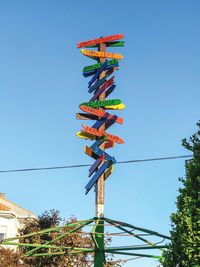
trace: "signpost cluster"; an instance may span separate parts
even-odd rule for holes
[[[106,150],[112,148],[116,143],[123,144],[124,142],[121,138],[108,132],[108,129],[115,123],[123,124],[123,119],[115,115],[111,114],[106,110],[119,110],[124,108],[126,106],[118,99],[113,99],[109,97],[116,87],[113,73],[118,70],[119,62],[124,57],[120,54],[113,53],[105,51],[108,46],[124,46],[124,41],[120,40],[124,38],[124,34],[118,34],[110,36],[104,37],[96,39],[77,43],[77,48],[82,48],[80,53],[98,62],[94,64],[83,68],[83,75],[90,78],[88,84],[88,91],[91,95],[89,101],[79,105],[80,109],[86,113],[77,113],[77,119],[93,121],[92,126],[83,125],[81,130],[77,134],[78,137],[92,140],[94,142],[90,147],[85,145],[84,152],[95,160],[95,161],[89,170],[89,182],[85,185],[86,195],[95,186],[96,198],[96,218],[104,218],[104,203],[105,181],[113,171],[114,165],[116,162],[115,158],[105,151]],[[95,266],[102,267],[105,262],[104,243],[104,222],[96,220],[95,232],[100,234],[94,235],[96,250],[94,258],[94,262]],[[94,48],[99,50],[87,50]]]
[[[90,191],[92,187],[96,186],[96,213],[97,217],[103,216],[104,192],[104,184],[105,180],[111,173],[116,160],[114,158],[104,151],[113,147],[116,143],[123,144],[124,142],[121,138],[108,132],[108,129],[115,123],[122,124],[124,119],[116,115],[110,114],[110,110],[120,110],[126,107],[119,99],[113,99],[109,97],[116,87],[113,73],[119,68],[119,60],[123,58],[122,54],[111,53],[106,51],[106,48],[112,46],[116,47],[124,45],[124,41],[120,40],[124,38],[124,34],[117,34],[111,36],[103,37],[92,40],[77,43],[77,48],[82,48],[80,53],[98,62],[94,64],[83,68],[83,75],[90,78],[88,84],[88,91],[91,96],[88,102],[84,102],[79,105],[82,112],[76,114],[77,119],[86,120],[93,120],[92,126],[83,125],[81,130],[76,134],[80,138],[94,140],[94,143],[89,147],[85,145],[84,152],[95,160],[95,161],[89,170],[89,177],[92,177],[86,186],[86,194]],[[92,48],[96,48],[99,50],[87,50]]]

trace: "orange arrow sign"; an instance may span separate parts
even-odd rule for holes
[[[102,130],[98,130],[95,128],[85,125],[83,125],[83,132],[90,133],[88,134],[94,135],[99,137],[103,137],[104,134],[106,138],[106,140],[107,140],[119,143],[119,144],[123,144],[124,142],[121,138],[115,135],[108,133],[107,133]]]
[[[90,46],[98,44],[105,42],[115,41],[120,39],[124,38],[124,35],[122,34],[117,34],[113,35],[104,37],[91,40],[86,41],[84,42],[80,42],[77,44],[77,48],[81,48],[83,47]]]
[[[115,135],[109,134],[111,133],[106,133],[106,139],[111,141],[119,143],[119,144],[123,144],[124,142],[121,138]]]
[[[114,147],[114,141],[108,140],[108,141],[104,143],[104,149],[106,149]]]
[[[85,125],[83,125],[83,131],[90,134],[100,137],[104,135],[106,133],[102,130],[98,130],[89,126]]]

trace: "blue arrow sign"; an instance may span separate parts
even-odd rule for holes
[[[89,88],[88,92],[91,93],[96,90],[99,88],[97,87],[100,87],[112,73],[113,73],[114,69],[111,69],[107,71],[105,75],[105,77],[101,78],[103,79],[97,80],[97,81],[94,85]]]
[[[90,82],[88,84],[88,88],[92,87],[91,86],[95,81],[101,74],[105,69],[107,66],[107,59],[102,65],[101,67],[95,74],[92,78]]]
[[[94,153],[100,157],[103,155],[105,156],[105,160],[112,162],[112,164],[115,164],[116,163],[116,159],[115,158],[111,156],[107,153],[101,149],[99,147],[100,144],[98,142],[100,141],[96,141],[90,148],[94,151]]]
[[[107,120],[107,119],[110,115],[110,114],[106,112],[102,118],[96,121],[96,122],[92,127],[92,128],[99,129]]]
[[[105,170],[109,167],[109,164],[106,160],[102,165],[97,171],[85,187],[86,189],[86,195],[98,180]]]
[[[107,77],[106,76],[96,82],[94,85],[89,88],[88,92],[91,93],[94,91],[105,82]]]
[[[112,85],[106,90],[105,94],[105,98],[107,98],[114,90],[116,86],[117,85],[112,84],[114,85]]]
[[[98,89],[94,95],[89,101],[90,102],[97,100],[97,99],[99,96],[101,94],[108,88],[114,83],[114,77],[116,76],[114,76],[111,78],[103,84],[103,86],[99,89]]]
[[[102,140],[98,140],[93,143],[93,146],[92,144],[90,148],[95,151],[95,149],[101,145],[104,141],[105,140],[100,139]]]

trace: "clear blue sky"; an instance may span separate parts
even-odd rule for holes
[[[89,100],[87,89],[88,80],[81,75],[83,66],[94,63],[94,61],[81,55],[75,43],[102,36],[124,33],[126,44],[125,48],[113,48],[112,52],[118,52],[124,54],[124,60],[120,62],[120,69],[116,76],[117,87],[112,97],[121,99],[128,106],[125,110],[117,113],[125,119],[124,125],[114,125],[109,131],[122,137],[126,143],[115,147],[111,152],[118,161],[190,154],[181,145],[181,139],[189,136],[196,131],[196,123],[199,119],[200,79],[200,34],[200,2],[196,0],[191,1],[179,0],[160,1],[156,0],[92,1],[51,1],[0,0],[0,101],[0,119],[1,127],[0,150],[0,170],[78,164],[89,164],[94,162],[83,153],[83,147],[91,142],[77,139],[75,133],[81,129],[82,122],[75,119],[79,103]],[[106,183],[105,216],[168,234],[170,227],[169,215],[176,209],[175,204],[179,183],[177,178],[184,175],[184,160],[177,160],[121,165],[116,165],[114,173]],[[88,168],[49,171],[5,174],[0,175],[0,191],[6,193],[9,199],[37,214],[52,208],[59,209],[63,217],[69,218],[73,213],[80,219],[94,217],[94,194],[92,190],[86,197],[83,190],[87,182]],[[154,260],[134,261],[134,267],[148,266],[153,267],[157,265]],[[133,261],[125,265],[133,267]]]

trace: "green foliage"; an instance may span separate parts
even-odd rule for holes
[[[163,254],[163,258],[161,262],[164,267],[200,267],[200,122],[197,123],[198,129],[196,133],[190,137],[189,142],[185,139],[182,140],[182,143],[185,148],[193,152],[193,158],[186,163],[186,178],[179,178],[183,185],[183,187],[179,189],[179,194],[177,198],[177,211],[171,215],[172,230],[171,231],[172,242],[169,245],[169,249]]]

